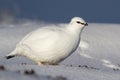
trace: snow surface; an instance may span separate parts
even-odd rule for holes
[[[32,61],[24,57],[16,57],[9,60],[7,60],[3,57],[6,55],[14,49],[16,44],[27,34],[32,31],[39,28],[39,27],[46,26],[46,25],[49,26],[54,25],[52,24],[47,24],[33,21],[29,21],[27,22],[7,24],[7,23],[0,24],[0,80],[47,80],[120,80],[120,75],[119,77],[120,71],[120,52],[119,54],[120,48],[120,25],[118,24],[98,24],[90,23],[84,30],[82,34],[82,40],[76,52],[75,52],[69,57],[58,65],[53,66],[51,65],[45,65],[40,67],[38,66]],[[32,69],[34,70],[34,74],[26,74],[25,71],[29,71]],[[2,64],[5,68],[5,70],[1,68],[1,66]],[[56,25],[67,25],[65,24],[55,24]]]

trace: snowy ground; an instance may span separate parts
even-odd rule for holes
[[[64,61],[60,63],[60,65],[55,66],[49,65],[45,65],[41,67],[37,66],[35,63],[24,57],[18,57],[8,60],[7,60],[3,57],[14,49],[16,44],[28,33],[40,27],[44,26],[45,23],[41,23],[29,21],[24,23],[5,24],[7,23],[1,24],[0,25],[0,80],[47,80],[120,80],[120,75],[119,77],[120,71],[120,55],[119,50],[120,52],[120,25],[118,24],[96,24],[90,23],[84,30],[82,34],[82,40],[80,45],[79,46],[78,50]],[[47,26],[52,26],[49,24],[47,24]]]

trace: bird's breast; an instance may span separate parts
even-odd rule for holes
[[[69,36],[63,36],[63,39],[59,40],[58,44],[57,42],[55,48],[55,50],[58,52],[55,54],[59,54],[61,56],[67,56],[74,52],[77,48],[80,41],[80,40],[79,36],[71,36],[67,35]]]

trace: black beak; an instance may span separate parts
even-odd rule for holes
[[[87,22],[86,24],[85,22],[85,26],[88,26]]]

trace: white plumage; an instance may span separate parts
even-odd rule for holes
[[[79,44],[80,40],[81,33],[83,29],[87,24],[83,19],[78,17],[74,17],[68,25],[61,27],[57,26],[59,27],[51,26],[53,27],[43,27],[30,33],[22,39],[22,41],[18,44],[17,45],[14,51],[7,55],[6,57],[7,59],[11,58],[15,56],[25,56],[34,61],[39,65],[44,64],[56,64],[61,61],[63,60],[71,54],[76,50]]]

